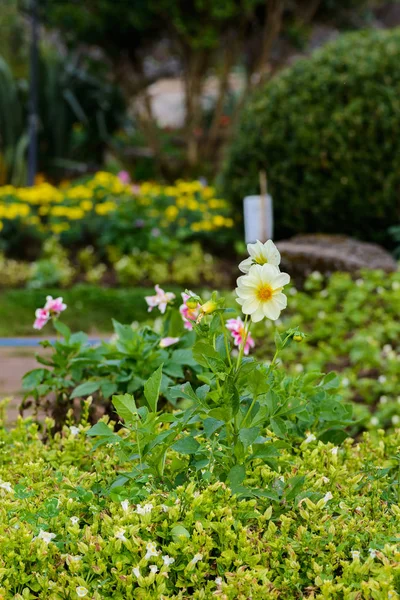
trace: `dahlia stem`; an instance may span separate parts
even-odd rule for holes
[[[236,372],[237,372],[241,363],[243,356],[244,350],[250,330],[251,324],[251,322],[248,328],[246,327],[248,322],[249,316],[247,315],[245,316],[244,327],[245,334],[240,346],[239,353],[236,365]]]
[[[222,328],[224,337],[225,347],[227,357],[230,368],[232,368],[232,363],[230,353],[229,345],[226,333],[226,325],[221,313],[219,313]]]

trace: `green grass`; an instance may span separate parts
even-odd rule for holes
[[[32,327],[36,308],[43,306],[47,295],[55,297],[62,296],[69,308],[63,315],[63,321],[74,331],[82,330],[92,334],[99,332],[106,333],[112,331],[112,317],[123,323],[145,320],[148,314],[144,297],[153,293],[151,288],[114,289],[110,288],[101,288],[94,286],[80,285],[67,290],[54,289],[42,290],[25,290],[21,289],[4,291],[0,293],[0,337],[27,336],[39,334]],[[168,290],[180,297],[181,288],[172,288],[168,286]],[[44,328],[44,334],[49,336],[50,328]]]

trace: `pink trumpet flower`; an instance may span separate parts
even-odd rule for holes
[[[148,312],[151,312],[153,308],[158,307],[161,313],[164,314],[167,306],[175,298],[175,294],[169,292],[165,292],[161,289],[158,283],[155,287],[156,295],[144,297],[148,305]]]

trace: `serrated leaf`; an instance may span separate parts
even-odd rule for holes
[[[133,422],[136,418],[137,410],[133,395],[127,394],[123,395],[117,395],[112,397],[112,402],[119,417],[123,419],[126,423]]]
[[[100,387],[102,382],[100,381],[88,381],[84,383],[77,386],[71,393],[71,399],[79,397],[87,396],[97,391]]]
[[[200,446],[200,444],[192,437],[188,436],[177,441],[172,447],[175,451],[184,454],[195,454]]]
[[[97,436],[104,437],[112,437],[116,434],[103,422],[101,421],[97,423],[87,432],[88,437],[89,436],[93,437]]]
[[[160,365],[150,378],[148,379],[144,385],[144,394],[147,401],[152,412],[157,412],[157,405],[159,397],[161,383],[162,377],[162,371],[163,365]]]

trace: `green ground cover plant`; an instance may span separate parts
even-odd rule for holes
[[[271,485],[281,494],[279,500],[264,498],[239,499],[225,483],[202,484],[187,481],[169,491],[148,485],[143,499],[131,498],[127,490],[113,487],[116,475],[124,466],[106,446],[94,449],[86,435],[89,425],[68,425],[44,444],[35,424],[21,420],[12,432],[0,427],[1,456],[0,461],[0,546],[1,550],[0,595],[4,600],[60,600],[84,597],[99,600],[151,599],[226,598],[234,600],[275,598],[356,599],[394,600],[400,596],[399,544],[398,527],[400,517],[398,464],[399,432],[387,435],[382,431],[366,435],[356,444],[350,438],[340,447],[313,441],[282,451],[286,466],[277,474],[260,460],[245,471],[247,486]],[[291,487],[293,477],[303,485]]]
[[[69,311],[62,298],[47,297],[44,306],[36,310],[34,327],[39,331],[52,322],[58,335],[49,354],[40,358],[42,366],[24,376],[26,393],[55,416],[38,423],[20,418],[14,430],[6,431],[4,414],[0,416],[0,496],[0,598],[60,600],[85,597],[97,600],[109,598],[178,599],[316,598],[381,599],[400,597],[399,539],[400,491],[399,431],[372,430],[352,439],[349,435],[360,430],[360,420],[354,420],[352,404],[343,397],[341,380],[333,373],[325,374],[310,364],[293,372],[284,364],[295,348],[305,347],[307,335],[295,322],[297,303],[284,331],[265,329],[265,322],[278,322],[287,305],[289,275],[279,270],[280,256],[273,242],[249,246],[250,257],[240,263],[235,298],[244,318],[216,291],[206,299],[186,289],[178,310],[175,294],[155,286],[155,294],[144,297],[149,313],[156,312],[156,326],[133,327],[114,321],[115,335],[112,342],[89,348],[84,333],[72,333],[61,318]],[[306,285],[320,298],[349,297],[353,319],[358,320],[351,279],[332,280],[327,288],[315,273]],[[261,361],[255,355],[262,325],[265,337],[270,338]],[[93,410],[108,400],[107,413],[94,423]],[[389,294],[398,290],[389,279],[385,284]],[[302,296],[289,291],[289,302]]]

